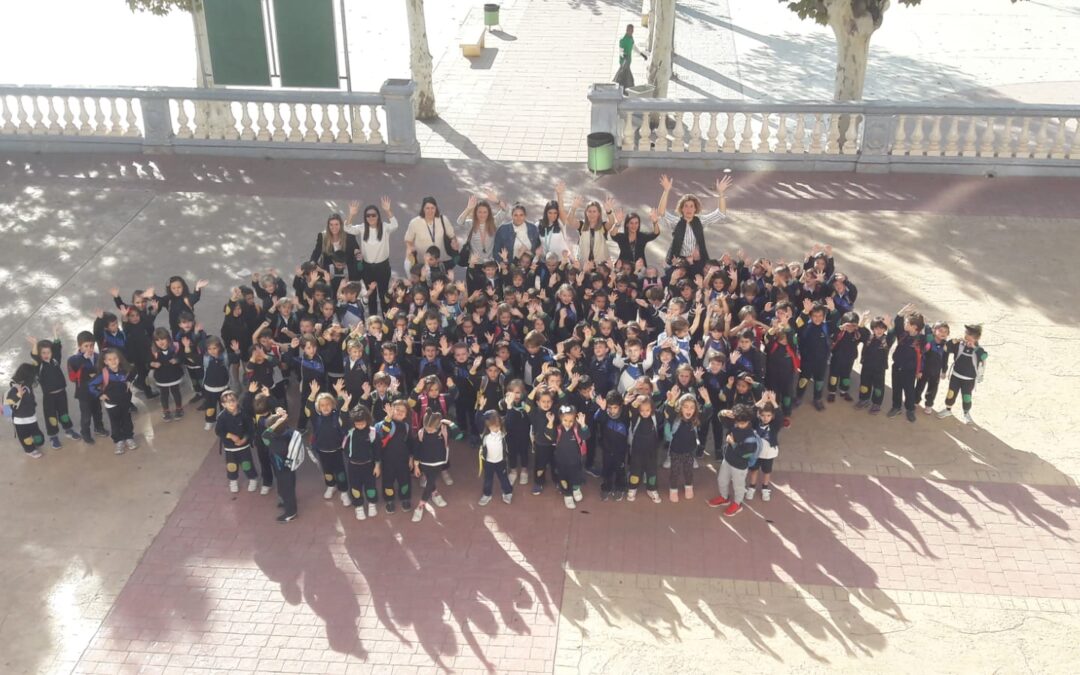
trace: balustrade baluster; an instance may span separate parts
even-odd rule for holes
[[[369,112],[369,130],[368,139],[371,144],[383,144],[384,140],[381,131],[381,124],[378,117],[378,108],[374,105],[368,106]]]
[[[719,135],[718,122],[718,113],[712,112],[714,113],[710,113],[710,125],[707,134],[707,141],[705,147],[705,151],[709,153],[714,153],[718,152],[718,139]]]
[[[684,134],[683,113],[680,112],[675,114],[675,124],[672,137],[671,151],[680,153],[684,151]]]

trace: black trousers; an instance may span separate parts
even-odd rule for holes
[[[873,369],[869,371],[865,366],[860,376],[859,400],[862,401],[870,400],[874,405],[882,405],[884,394],[885,375],[884,370]]]
[[[57,392],[44,393],[42,403],[46,426],[46,431],[49,436],[54,436],[58,434],[61,427],[66,430],[70,430],[74,427],[69,415],[67,394],[66,390]]]
[[[658,448],[642,448],[631,452],[629,469],[630,475],[629,484],[632,489],[638,489],[643,483],[648,490],[656,490],[657,484],[658,454]]]
[[[225,450],[223,453],[225,457],[227,476],[230,481],[238,480],[240,470],[244,472],[247,478],[252,479],[257,478],[258,474],[254,468],[252,454],[250,446],[239,450]]]
[[[269,447],[257,439],[254,444],[256,449],[256,455],[258,459],[260,473],[263,485],[268,488],[273,486],[274,478],[273,465]]]
[[[830,365],[828,388],[830,394],[836,393],[837,389],[843,394],[848,392],[850,387],[850,378],[854,362],[854,358],[844,357],[842,358],[834,358]]]
[[[111,434],[111,438],[114,443],[127,440],[132,439],[134,435],[130,406],[127,402],[106,408],[110,422]]]
[[[535,449],[534,480],[535,484],[541,486],[545,485],[549,468],[553,471],[555,467],[554,456],[555,447],[547,445],[536,445]]]
[[[95,431],[99,431],[104,430],[103,415],[101,402],[98,398],[87,395],[87,396],[77,398],[79,404],[80,414],[80,432],[85,437],[89,437],[91,433],[91,421]]]
[[[216,422],[218,414],[221,395],[228,389],[216,392],[205,390],[203,396],[206,407],[204,413],[206,422]]]
[[[527,435],[520,439],[508,437],[508,446],[509,454],[507,459],[508,469],[516,469],[520,468],[527,471],[529,464],[529,454],[531,442]]]
[[[813,384],[813,397],[815,401],[821,399],[825,386],[829,365],[828,358],[820,359],[804,360],[801,365],[801,374],[798,389],[798,396],[800,401],[808,385]]]
[[[319,449],[317,452],[318,461],[323,473],[323,477],[326,487],[336,487],[340,492],[348,492],[348,486],[343,453],[340,448],[332,450],[325,450]]]
[[[503,494],[510,494],[513,490],[507,474],[507,463],[505,460],[494,463],[483,460],[483,495],[488,496],[492,496],[494,480],[498,478]]]
[[[369,315],[380,314],[380,299],[385,298],[388,292],[391,275],[391,265],[389,259],[379,263],[365,263],[362,272],[362,276],[365,284],[369,285],[374,282],[377,286],[377,295],[369,295],[368,302]]]
[[[914,411],[916,407],[917,402],[915,378],[916,372],[911,369],[902,369],[893,364],[892,371],[892,408],[899,408],[903,406],[907,411]]]
[[[950,378],[945,403],[946,407],[950,407],[954,404],[958,393],[961,397],[963,410],[968,413],[972,406],[973,391],[975,386],[975,381],[962,379],[954,376]]]
[[[358,508],[364,506],[365,502],[372,504],[377,502],[376,479],[373,472],[375,465],[373,461],[360,464],[350,462],[346,463],[348,482],[353,506]]]
[[[437,481],[440,477],[442,471],[446,468],[446,463],[435,465],[421,465],[421,470],[426,479],[426,481],[422,495],[421,501],[426,502],[430,501],[431,497],[437,490]]]
[[[136,370],[136,378],[132,384],[137,389],[145,393],[151,392],[151,389],[148,380],[150,369],[148,362],[141,361],[137,361],[133,364]]]
[[[582,458],[579,454],[576,458],[568,458],[562,461],[557,461],[556,467],[558,475],[558,484],[563,495],[571,495],[574,488],[579,488],[584,482],[584,474],[582,462]]]
[[[203,390],[203,385],[204,369],[200,366],[196,366],[184,365],[191,380],[193,390],[196,396],[202,395]]]
[[[14,424],[16,435],[26,453],[31,453],[45,442],[39,425],[36,420],[32,423],[22,424]]]
[[[924,371],[922,376],[916,383],[915,395],[916,399],[922,398],[925,391],[925,406],[932,407],[936,398],[941,377],[941,373],[938,369],[930,373]]]
[[[626,487],[626,449],[622,448],[614,451],[605,448],[603,454],[602,484],[600,488],[604,491],[624,491]]]
[[[174,401],[175,409],[179,411],[182,407],[181,388],[178,384],[170,386],[163,386],[159,385],[159,390],[161,397],[162,411],[169,411],[169,399],[171,394]]]
[[[276,471],[277,491],[283,505],[284,515],[290,516],[297,514],[296,481],[295,471],[285,468],[281,468]]]
[[[390,455],[383,458],[381,469],[382,473],[381,477],[384,500],[388,503],[392,503],[398,494],[403,503],[411,503],[411,473],[408,466],[408,457],[404,455],[398,456]]]
[[[792,413],[792,403],[794,396],[795,373],[789,370],[781,372],[774,372],[767,370],[765,378],[765,389],[775,392],[778,401],[785,417],[790,417]],[[719,449],[722,443],[722,439],[714,439],[715,444],[714,447]]]

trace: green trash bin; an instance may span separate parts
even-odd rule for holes
[[[614,167],[614,135],[606,132],[598,132],[587,135],[588,157],[587,163],[589,171],[595,172],[611,171]]]
[[[484,4],[484,26],[489,27],[500,25],[499,17],[500,9],[500,5],[492,3]]]

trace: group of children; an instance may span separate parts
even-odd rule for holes
[[[798,263],[749,258],[743,253],[702,261],[678,258],[661,271],[642,260],[581,260],[568,250],[551,256],[532,250],[482,266],[482,276],[459,283],[437,249],[410,263],[408,277],[391,280],[387,292],[311,259],[296,269],[290,288],[275,269],[252,276],[251,285],[232,289],[218,336],[208,335],[194,317],[205,280],[190,288],[181,277],[170,278],[164,296],[149,289],[134,292],[128,304],[112,289],[119,315],[99,310],[92,330],[78,333],[75,353],[63,362],[60,339],[30,340],[32,361],[17,367],[4,403],[27,455],[40,458],[46,435],[53,449],[61,447],[60,431],[87,444],[109,434],[118,455],[134,448],[132,391],[159,398],[164,423],[185,417],[181,385],[189,381],[206,427],[219,437],[230,491],[239,492],[242,471],[249,491],[269,492],[277,478],[283,523],[297,517],[294,471],[307,453],[321,468],[327,500],[338,497],[361,520],[402,507],[418,522],[432,508],[447,505],[438,486],[451,484],[450,451],[456,440],[467,439],[483,478],[480,506],[491,503],[496,480],[507,505],[518,486],[540,496],[552,481],[568,509],[582,500],[587,475],[599,479],[602,500],[661,499],[660,469],[669,469],[668,500],[693,499],[695,472],[712,438],[720,494],[707,503],[733,516],[756,495],[768,502],[780,435],[808,391],[817,411],[840,398],[875,415],[883,409],[886,370],[891,370],[892,404],[887,414],[915,421],[918,406],[931,414],[942,378],[948,382],[942,418],[961,400],[960,422],[969,422],[974,386],[983,376],[987,358],[977,325],[966,325],[963,339],[953,339],[945,322],[930,324],[909,304],[891,318],[856,312],[857,287],[835,269],[831,247],[817,245]],[[68,411],[67,381],[74,385],[81,427],[76,431]],[[38,426],[35,386],[40,389],[46,432]],[[857,389],[853,386],[855,363],[860,363]]]

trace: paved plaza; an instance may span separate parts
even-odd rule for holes
[[[474,456],[461,444],[453,447],[455,485],[444,490],[450,506],[416,526],[401,513],[360,523],[336,502],[323,502],[313,467],[301,471],[301,519],[285,527],[274,523],[273,497],[227,493],[220,458],[196,419],[163,426],[156,411],[135,418],[141,449],[123,456],[71,442],[37,462],[24,459],[10,438],[0,443],[0,507],[7,518],[0,539],[0,669],[5,672],[196,673],[225,672],[657,672],[662,671],[849,672],[912,670],[932,660],[936,672],[1071,672],[1068,649],[1080,625],[1080,495],[1075,442],[1078,324],[1064,307],[1080,277],[1070,262],[1079,242],[1070,180],[736,174],[729,225],[709,233],[709,247],[795,258],[819,240],[833,243],[839,267],[860,285],[859,307],[890,313],[910,300],[935,319],[983,322],[992,367],[976,398],[976,428],[921,416],[916,424],[865,416],[839,403],[823,414],[801,408],[781,441],[777,495],[729,521],[703,504],[716,490],[712,463],[697,470],[698,499],[679,503],[601,503],[595,482],[576,511],[568,512],[551,493],[478,508]],[[5,373],[25,348],[24,333],[43,334],[59,319],[66,339],[87,326],[113,283],[128,291],[175,273],[212,280],[198,309],[212,332],[229,287],[261,267],[290,268],[305,255],[327,212],[389,192],[400,215],[413,210],[418,195],[434,194],[453,212],[465,191],[495,184],[506,197],[538,204],[558,176],[575,192],[612,195],[631,208],[644,208],[657,196],[657,174],[638,170],[594,179],[576,165],[426,161],[412,168],[342,163],[25,155],[5,157],[0,170],[4,330],[0,351]],[[679,171],[676,185],[703,191],[712,175]],[[656,259],[667,246],[667,232],[649,250]]]

